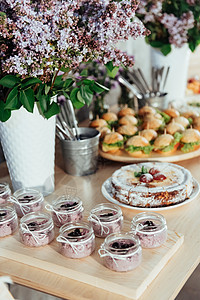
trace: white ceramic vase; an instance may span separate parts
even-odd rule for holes
[[[188,68],[190,55],[191,51],[186,43],[183,47],[179,48],[172,47],[172,51],[165,57],[158,49],[151,47],[151,60],[152,66],[160,67],[164,66],[166,67],[170,67],[168,78],[166,83],[165,90],[168,94],[167,98],[168,102],[174,100],[178,103],[182,103],[184,102],[187,80]]]
[[[21,188],[33,188],[41,191],[44,195],[48,195],[54,191],[54,178],[55,144],[55,117],[52,117],[48,120],[44,119],[38,112],[37,106],[35,106],[33,114],[28,112],[22,107],[18,110],[12,112],[11,118],[5,122],[0,122],[0,137],[3,150],[6,160],[14,191]]]

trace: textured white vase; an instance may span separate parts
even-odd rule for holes
[[[154,48],[151,47],[151,58],[152,66],[160,67],[164,66],[166,67],[170,67],[168,78],[166,83],[165,90],[168,94],[167,99],[168,101],[172,101],[174,100],[179,103],[183,102],[185,97],[185,93],[187,81],[187,77],[189,62],[190,54],[191,52],[186,43],[183,47],[179,48],[172,47],[172,51],[166,56],[163,55],[158,49]]]
[[[5,122],[0,122],[0,137],[12,183],[14,191],[21,188],[29,187],[34,188],[40,191],[45,195],[52,193],[54,190],[54,174],[55,140],[55,117],[52,117],[48,120],[44,119],[39,113],[37,108],[35,105],[33,114],[26,111],[23,107],[19,110],[13,111],[10,119]]]

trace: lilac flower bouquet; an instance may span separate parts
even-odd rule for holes
[[[18,109],[22,106],[29,112],[33,112],[35,102],[41,114],[47,119],[60,111],[57,103],[52,101],[52,96],[62,94],[73,102],[74,106],[78,108],[86,103],[90,105],[94,93],[100,93],[104,91],[104,87],[92,79],[87,79],[84,69],[80,78],[76,80],[73,74],[82,62],[97,60],[105,65],[111,76],[115,75],[117,71],[117,66],[122,65],[129,66],[133,65],[133,58],[121,52],[113,46],[119,41],[127,39],[131,36],[135,38],[146,35],[147,31],[143,24],[134,17],[138,4],[136,0],[71,0],[67,1],[59,0],[0,0],[0,121],[6,121],[11,115],[11,111]]]
[[[187,42],[190,48],[193,52],[199,43],[200,45],[200,4],[199,0],[141,0],[141,2],[136,13],[139,18],[144,24],[152,33],[146,38],[146,42],[150,44],[152,47],[159,48],[164,55],[167,55],[171,50],[171,44],[178,48],[182,47]]]

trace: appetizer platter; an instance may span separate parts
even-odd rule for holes
[[[198,182],[194,179],[188,170],[180,166],[171,163],[153,162],[148,162],[144,163],[139,163],[122,167],[114,172],[112,176],[105,181],[102,186],[102,195],[109,201],[120,206],[135,210],[150,211],[158,211],[167,210],[182,206],[194,200],[199,193],[200,189]]]
[[[166,161],[171,162],[189,159],[200,155],[200,114],[192,108],[184,112],[182,110],[181,112],[171,106],[167,109],[162,111],[149,106],[145,106],[140,109],[137,114],[130,108],[125,106],[117,114],[110,112],[103,114],[101,118],[98,118],[90,123],[90,127],[95,128],[101,132],[101,139],[99,152],[102,157],[112,160],[125,162],[146,161]]]

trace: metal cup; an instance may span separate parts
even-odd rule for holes
[[[78,128],[78,133],[80,137],[80,140],[61,140],[61,144],[64,162],[64,165],[66,173],[77,176],[81,176],[88,175],[93,173],[97,170],[98,154],[98,150],[100,133],[96,129],[90,128]]]

